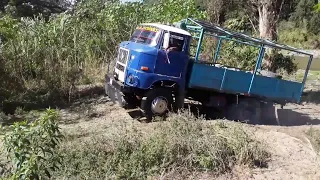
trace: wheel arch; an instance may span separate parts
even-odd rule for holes
[[[151,86],[151,88],[157,88],[161,87],[166,88],[171,88],[176,91],[178,91],[180,87],[180,86],[179,82],[173,80],[163,79],[162,80],[158,80],[153,82]]]

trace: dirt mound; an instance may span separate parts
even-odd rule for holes
[[[319,158],[307,138],[305,137],[306,141],[296,138],[284,133],[274,131],[258,130],[256,133],[258,139],[265,142],[269,145],[269,150],[272,155],[272,158],[269,164],[267,169],[263,170],[257,170],[257,172],[253,172],[253,178],[256,179],[320,179],[320,174],[318,171],[319,167]]]

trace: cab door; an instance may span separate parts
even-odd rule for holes
[[[182,35],[176,33],[170,32],[170,44],[168,49],[162,49],[162,43],[158,52],[158,56],[157,61],[155,67],[155,73],[160,75],[169,76],[177,78],[181,78],[184,77],[186,66],[188,62],[188,55],[186,45],[186,39],[187,38]]]

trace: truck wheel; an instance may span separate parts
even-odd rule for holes
[[[227,118],[231,120],[237,120],[242,122],[246,122],[247,121],[251,124],[260,124],[261,115],[260,102],[256,100],[252,99],[243,99],[245,100],[240,100],[239,104],[233,103],[235,104],[230,105],[227,111]]]
[[[155,88],[157,89],[150,90],[150,91],[146,93],[146,100],[143,100],[141,104],[141,108],[144,112],[144,114],[147,119],[147,121],[151,121],[154,116],[163,116],[167,114],[168,110],[170,110],[173,103],[173,98],[172,93],[170,89],[160,88]]]

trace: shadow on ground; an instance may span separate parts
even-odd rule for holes
[[[320,92],[319,90],[317,91],[308,91],[303,93],[301,99],[302,103],[303,102],[309,103],[320,104]]]
[[[99,85],[95,86],[83,86],[78,89],[71,97],[47,97],[46,100],[37,100],[25,102],[17,101],[4,101],[2,104],[0,101],[0,110],[2,110],[6,115],[10,114],[14,114],[17,109],[20,108],[26,111],[39,110],[44,110],[48,108],[67,108],[71,106],[76,102],[82,99],[83,98],[93,97],[98,96],[104,94],[104,90],[103,86]],[[92,102],[88,102],[86,103],[90,103]]]
[[[66,114],[76,114],[72,117],[70,117],[70,121],[63,122],[67,124],[72,124],[76,123],[81,119],[85,119],[89,121],[95,118],[100,116],[105,115],[106,112],[98,112],[94,110],[93,106],[100,104],[104,104],[109,100],[101,95],[104,94],[104,90],[102,86],[96,86],[82,89],[82,91],[77,93],[76,97],[70,103],[44,104],[13,103],[4,104],[3,110],[8,114],[14,113],[18,107],[22,108],[23,110],[28,111],[35,110],[40,111],[50,107],[53,108],[64,109],[68,109],[68,113],[67,111]],[[316,125],[320,124],[320,120],[318,119],[310,118],[307,114],[303,114],[289,109],[277,109],[277,114],[278,118],[277,119],[274,110],[266,113],[273,113],[274,118],[262,119],[259,124],[264,125],[289,126]],[[208,120],[221,119],[225,117],[217,111],[210,109],[203,108],[201,105],[190,103],[186,103],[184,108],[189,110],[197,117],[201,116]],[[302,101],[316,103],[320,103],[320,91],[311,91],[303,93]],[[127,110],[127,113],[133,118],[140,121],[144,121],[144,117],[141,111],[137,109],[133,109],[131,110]],[[15,122],[22,121],[25,119],[18,116],[13,116],[5,123],[11,124]],[[117,109],[117,105],[108,105],[111,106],[115,106],[114,109]],[[112,112],[113,108],[112,107],[108,109]],[[78,116],[77,114],[82,114],[82,117]],[[1,122],[1,116],[0,118],[0,124]],[[245,122],[251,124],[251,122]]]
[[[61,98],[52,100],[48,99],[45,101],[39,102],[41,101],[27,102],[7,101],[0,103],[0,124],[9,125],[14,123],[23,121],[27,119],[34,119],[38,117],[41,112],[49,108],[56,109],[68,109],[72,112],[76,113],[77,111],[83,113],[88,119],[99,116],[101,115],[96,113],[90,108],[96,104],[102,103],[106,102],[105,98],[97,98],[104,94],[104,90],[103,86],[96,85],[98,86],[84,86],[78,89],[78,91],[69,99],[66,97]],[[24,114],[17,113],[17,111],[21,111],[22,110]],[[30,112],[32,112],[32,116],[30,116]],[[71,123],[77,123],[76,122],[69,122]],[[76,118],[72,117],[75,119],[80,119]]]
[[[310,117],[306,114],[301,113],[294,111],[290,109],[277,109],[277,111],[275,111],[275,107],[273,107],[273,110],[264,113],[268,113],[268,118],[263,118],[261,119],[259,124],[257,125],[286,126],[293,126],[314,125],[319,125],[320,123],[320,119],[315,119]],[[201,106],[201,105],[185,103],[185,109],[187,109],[192,113],[193,113],[195,117],[203,117],[207,120],[224,119],[225,117],[220,113],[219,112],[212,109],[206,109],[202,107]],[[128,112],[131,117],[137,120],[142,121],[144,120],[143,115],[140,110],[136,109],[135,109]],[[248,122],[244,122],[248,124],[252,124],[254,123]],[[235,121],[237,120],[233,120],[231,121]]]
[[[290,109],[278,109],[278,114],[279,122],[281,126],[293,126],[312,125],[319,125],[320,123],[320,119],[315,119],[310,117],[306,114],[296,112]]]
[[[211,109],[212,110],[208,111],[209,110],[204,108],[200,105],[188,103],[185,103],[184,108],[185,109],[189,110],[195,117],[203,117],[208,120],[217,119],[222,117],[220,116],[218,112]],[[137,108],[135,109],[131,109],[127,112],[131,117],[132,118],[142,122],[145,121],[145,118],[142,112],[142,111]]]

